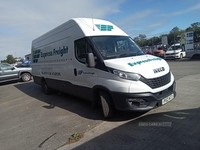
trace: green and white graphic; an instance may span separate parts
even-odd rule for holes
[[[99,24],[95,24],[96,27],[101,31],[112,31],[113,27],[112,25],[107,25]]]
[[[34,51],[33,50],[32,57],[32,61],[33,63],[37,63],[39,58],[40,58],[40,54],[41,50],[39,49]]]
[[[63,48],[58,47],[60,48],[58,49],[54,49],[50,51],[43,51],[40,49],[33,51],[33,56],[32,60],[33,58],[33,63],[37,63],[39,58],[41,58],[45,59],[45,58],[57,55],[61,57],[65,54],[69,53],[68,52],[68,46],[63,46]]]

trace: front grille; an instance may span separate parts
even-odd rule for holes
[[[161,87],[169,83],[171,79],[171,75],[170,72],[165,75],[157,78],[150,79],[147,79],[143,77],[140,78],[140,81],[146,84],[153,89]]]
[[[169,54],[165,54],[168,55],[175,55],[175,53],[171,53]]]

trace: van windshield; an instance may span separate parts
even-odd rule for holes
[[[96,46],[104,59],[109,59],[125,57],[135,56],[140,55],[144,55],[144,53],[130,37],[126,36],[94,36],[96,37],[91,37],[91,38],[93,42]]]
[[[170,48],[168,49],[169,51],[181,49],[181,46],[179,45],[175,46],[168,47]]]

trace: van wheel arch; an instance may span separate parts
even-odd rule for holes
[[[111,96],[108,91],[102,90],[100,90],[98,96],[99,94],[99,97],[103,113],[104,118],[105,118],[107,119],[112,117],[114,112],[114,104]]]
[[[52,93],[52,89],[50,88],[49,87],[47,84],[46,80],[43,78],[42,81],[42,87],[43,91],[46,95],[50,95]]]
[[[190,58],[193,59],[200,59],[200,54],[195,54]]]
[[[104,91],[108,93],[109,94],[110,94],[109,90],[105,87],[101,86],[96,85],[98,86],[93,87],[92,96],[92,108],[96,108],[96,107],[101,105],[101,102],[99,94],[100,91]]]

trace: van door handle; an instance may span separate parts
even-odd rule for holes
[[[75,67],[74,71],[74,75],[77,76],[77,69]]]

